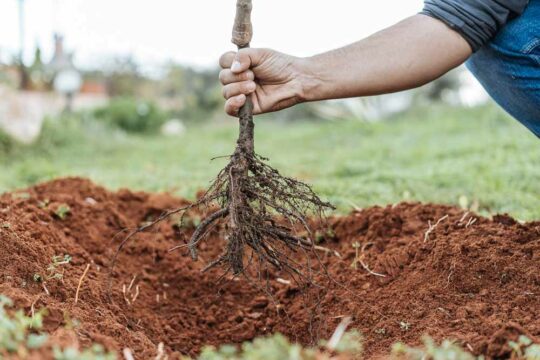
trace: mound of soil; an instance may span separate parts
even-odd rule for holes
[[[222,241],[217,231],[202,245],[199,262],[192,262],[185,251],[167,252],[174,246],[186,241],[194,227],[177,227],[173,220],[164,222],[127,245],[119,257],[113,280],[111,302],[107,290],[107,277],[110,260],[127,229],[137,227],[168,209],[183,205],[184,201],[165,194],[136,193],[126,190],[110,192],[83,179],[69,178],[42,184],[21,192],[3,194],[0,199],[0,293],[11,297],[17,306],[28,311],[45,307],[50,311],[44,323],[53,343],[88,345],[96,341],[117,352],[128,346],[139,359],[153,358],[161,341],[172,358],[181,354],[196,355],[204,344],[240,343],[258,336],[279,332],[300,343],[309,344],[330,336],[343,316],[353,316],[352,326],[363,333],[366,358],[375,358],[388,354],[391,345],[399,341],[415,345],[425,333],[437,339],[452,338],[474,353],[495,357],[509,356],[508,342],[522,333],[534,339],[540,337],[540,222],[521,224],[506,215],[496,216],[491,220],[448,206],[407,203],[352,212],[349,216],[331,219],[320,246],[332,250],[319,252],[328,274],[320,270],[314,279],[320,286],[302,289],[286,279],[284,274],[268,273],[271,298],[247,280],[226,278],[219,282],[220,269],[200,273],[208,260],[220,253]],[[45,279],[52,256],[66,254],[72,257],[70,264],[58,266],[63,278],[36,282],[35,273]],[[75,298],[80,280],[88,264],[89,270],[82,281],[77,304]],[[66,326],[75,330],[66,335]]]

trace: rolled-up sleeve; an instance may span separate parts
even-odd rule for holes
[[[433,17],[442,21],[450,27],[460,33],[475,51],[492,39],[507,22],[519,15],[525,10],[529,0],[425,0],[422,14]]]

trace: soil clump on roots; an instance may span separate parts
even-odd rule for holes
[[[322,262],[312,261],[314,282],[326,287],[300,288],[285,271],[268,269],[265,274],[272,299],[243,278],[228,276],[217,282],[223,271],[217,268],[201,274],[209,259],[218,258],[225,242],[220,236],[219,226],[209,230],[207,241],[198,244],[199,261],[193,262],[188,251],[168,252],[179,243],[186,243],[193,234],[194,225],[179,225],[173,217],[138,235],[119,255],[114,274],[112,292],[113,302],[109,302],[107,294],[108,265],[126,229],[133,229],[157,218],[166,210],[186,206],[187,202],[166,194],[150,194],[125,190],[110,192],[83,179],[69,178],[42,184],[23,191],[3,194],[0,200],[0,293],[13,299],[16,307],[30,314],[32,309],[48,308],[45,326],[53,343],[73,342],[86,347],[95,341],[119,352],[128,346],[138,359],[155,358],[160,341],[171,358],[184,354],[196,355],[203,345],[238,343],[277,332],[305,345],[330,336],[343,315],[353,317],[351,328],[358,329],[364,336],[365,359],[386,355],[397,340],[412,345],[419,344],[422,335],[428,334],[438,340],[451,337],[464,347],[489,358],[510,356],[507,342],[522,334],[537,340],[540,336],[538,313],[540,306],[540,222],[521,224],[504,214],[490,219],[449,206],[410,203],[370,208],[332,219],[318,230],[319,245],[331,251],[318,251]],[[45,284],[35,281],[34,274],[45,274],[53,256],[69,254],[73,260],[62,268],[62,279],[47,280]],[[80,323],[67,337],[64,328],[74,320]],[[194,224],[206,214],[187,213]],[[78,285],[89,263],[89,269],[80,286],[77,304],[75,300]],[[319,293],[316,302],[305,301],[315,292]],[[333,280],[329,281],[322,264]]]

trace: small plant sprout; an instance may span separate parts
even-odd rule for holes
[[[240,348],[233,345],[223,345],[218,348],[211,346],[204,347],[198,359],[201,360],[224,360],[233,359],[237,360],[256,359],[280,360],[284,359],[307,360],[328,360],[341,358],[346,359],[359,359],[362,351],[362,339],[359,333],[355,331],[343,333],[333,352],[327,349],[328,342],[322,341],[318,347],[309,348],[305,348],[298,344],[292,343],[285,337],[279,333],[270,337],[262,338],[257,338],[250,342],[245,342]]]
[[[315,243],[318,244],[322,243],[324,240],[325,239],[323,234],[321,232],[317,231],[315,235]]]
[[[336,236],[334,230],[331,228],[327,228],[326,230],[322,231],[316,231],[315,236],[315,243],[318,244],[319,244],[328,239],[335,239]]]
[[[48,199],[44,199],[43,201],[39,201],[38,203],[38,207],[42,209],[46,209],[50,203],[50,200]]]
[[[78,348],[69,347],[62,349],[58,347],[53,347],[53,355],[55,360],[113,360],[117,359],[116,354],[107,352],[102,345],[98,344],[93,344],[90,348],[82,350],[76,349]]]
[[[64,220],[71,212],[71,211],[70,207],[66,204],[60,204],[57,208],[54,213],[60,220]]]
[[[520,335],[517,341],[510,341],[508,344],[512,350],[513,358],[531,360],[540,360],[540,344],[534,344],[532,340],[524,335]]]
[[[63,266],[69,264],[73,258],[67,254],[62,256],[53,256],[52,261],[47,268],[47,274],[46,279],[49,280],[57,279],[58,281],[63,279],[64,270]],[[62,268],[60,272],[61,266]]]
[[[450,340],[444,340],[439,346],[431,337],[423,337],[423,347],[416,348],[414,347],[410,347],[402,343],[397,343],[392,346],[392,358],[401,359],[445,359],[468,360],[476,360],[475,356],[460,347]]]
[[[407,331],[410,330],[411,326],[411,324],[407,322],[401,321],[399,325],[400,325],[400,327],[403,331]]]
[[[30,350],[42,347],[47,340],[47,336],[38,332],[43,327],[43,318],[45,314],[45,310],[41,310],[33,313],[31,317],[26,316],[22,310],[15,311],[14,313],[8,313],[7,308],[13,306],[12,300],[0,294],[0,358],[3,358],[1,354],[15,354],[22,358],[26,358]]]

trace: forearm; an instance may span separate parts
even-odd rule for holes
[[[415,15],[389,28],[348,46],[312,57],[299,60],[298,66],[303,90],[301,97],[308,101],[375,95],[394,92],[413,88],[423,85],[439,77],[448,71],[461,64],[471,55],[472,50],[463,37],[440,21],[424,15]]]

